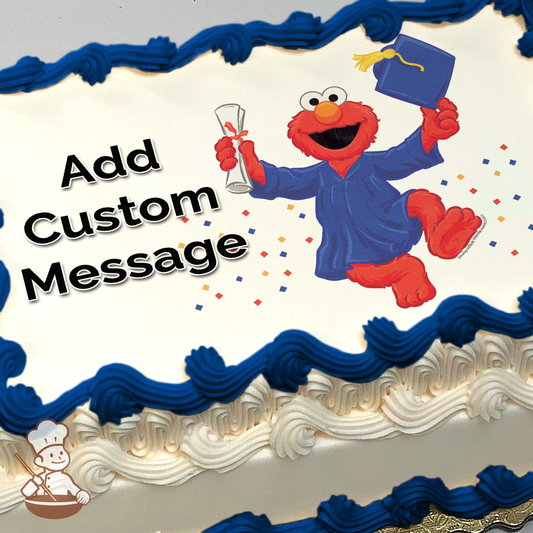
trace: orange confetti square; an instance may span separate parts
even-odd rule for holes
[[[282,243],[285,242],[286,239],[282,236],[280,236],[278,240]]]
[[[291,204],[288,204],[287,209],[289,210],[293,210],[295,206]]]
[[[501,174],[501,172],[499,171],[495,171],[494,174],[496,176],[500,176]]]
[[[202,288],[202,290],[208,291],[210,287],[209,285],[205,284],[204,284]]]
[[[222,238],[220,237],[224,236],[224,233],[220,233],[218,237],[218,238]]]
[[[268,271],[264,271],[263,270],[262,275],[266,277],[267,275],[268,277],[269,273]]]
[[[460,174],[456,177],[460,180],[463,180],[465,176],[461,174]]]
[[[498,219],[501,223],[502,222],[505,220],[505,217],[501,216],[499,216]]]
[[[179,243],[178,248],[181,249],[185,248],[186,245],[183,243]]]

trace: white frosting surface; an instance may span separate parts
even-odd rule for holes
[[[457,54],[456,65],[448,95],[460,108],[460,134],[439,144],[445,163],[394,183],[401,191],[423,187],[441,195],[446,206],[470,206],[488,222],[467,255],[447,262],[430,255],[425,244],[419,243],[411,253],[423,259],[438,296],[420,308],[398,309],[391,290],[366,289],[349,281],[329,282],[315,277],[315,255],[322,232],[315,218],[313,201],[258,200],[224,191],[225,176],[215,159],[213,145],[222,134],[213,110],[224,103],[237,102],[246,110],[245,125],[260,157],[275,164],[296,167],[314,164],[286,140],[286,124],[299,109],[300,94],[334,85],[344,87],[350,98],[370,104],[381,119],[375,150],[386,149],[401,142],[422,123],[418,108],[375,92],[374,75],[355,70],[352,55],[378,49],[359,28],[312,52],[257,48],[247,62],[231,67],[216,54],[205,54],[186,67],[167,74],[142,74],[123,68],[114,69],[104,84],[91,87],[74,76],[51,88],[33,93],[0,96],[0,121],[10,126],[0,131],[0,177],[6,223],[0,234],[3,258],[12,276],[12,290],[0,320],[3,336],[21,343],[29,358],[23,375],[9,382],[32,385],[45,403],[94,374],[104,365],[114,362],[129,364],[151,378],[162,381],[182,382],[185,356],[200,345],[214,346],[229,365],[243,361],[285,329],[303,329],[334,347],[354,353],[364,349],[361,326],[374,316],[385,316],[405,330],[432,313],[443,299],[456,294],[474,294],[503,311],[516,312],[517,298],[528,285],[533,248],[528,246],[532,166],[519,124],[533,112],[527,103],[533,76],[526,59],[511,50],[520,32],[520,24],[486,10],[465,24],[435,26],[405,23],[403,32]],[[155,274],[143,281],[129,280],[117,286],[102,285],[87,293],[71,289],[70,295],[46,294],[33,303],[27,301],[20,271],[30,267],[43,278],[52,262],[60,261],[67,272],[83,262],[97,267],[112,256],[126,260],[131,254],[206,239],[233,232],[244,236],[250,245],[247,255],[236,261],[221,260],[215,273],[197,278],[184,271],[167,275]],[[221,209],[188,215],[188,223],[172,216],[163,221],[73,240],[63,238],[50,246],[38,246],[26,240],[22,228],[28,217],[42,210],[79,221],[78,213],[116,205],[121,195],[139,203],[154,195],[168,200],[171,193],[211,186],[218,195]],[[162,170],[90,184],[75,179],[70,189],[60,189],[67,156],[74,153],[87,167],[117,144],[124,155],[141,146],[143,139],[152,138]],[[487,34],[486,42],[472,45],[470,34]],[[59,225],[38,224],[39,233]],[[508,94],[524,105],[509,106]],[[485,28],[498,27],[498,40]]]
[[[118,447],[109,442],[87,449],[95,452],[92,462],[88,457],[85,481],[92,488],[106,486],[115,477],[106,493],[92,499],[88,507],[71,519],[54,523],[35,519],[23,505],[3,514],[0,519],[7,531],[37,523],[42,532],[78,530],[84,533],[108,528],[121,533],[145,533],[149,528],[158,527],[165,533],[200,531],[234,514],[247,511],[257,514],[267,513],[274,524],[315,516],[317,505],[334,494],[346,494],[362,506],[390,493],[392,487],[414,476],[441,477],[448,487],[476,484],[476,474],[483,469],[488,461],[494,464],[505,464],[520,476],[532,469],[533,449],[525,444],[533,439],[531,412],[511,404],[500,420],[487,423],[479,417],[472,420],[463,411],[437,430],[414,437],[403,436],[398,438],[369,441],[334,441],[320,436],[310,456],[293,461],[277,457],[272,449],[266,448],[240,467],[221,475],[216,471],[208,470],[177,486],[160,486],[133,481],[142,476],[144,480],[153,481],[159,476],[173,485],[186,469],[181,470],[177,460],[164,457],[154,467],[155,459],[147,460],[145,469],[141,459],[121,453]],[[1,484],[4,490],[18,496],[18,488],[13,484]],[[519,433],[520,439],[508,438]]]

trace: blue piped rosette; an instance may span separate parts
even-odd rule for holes
[[[431,479],[418,476],[394,488],[391,494],[382,500],[377,500],[366,506],[360,506],[345,496],[334,496],[319,505],[316,517],[287,524],[273,525],[265,515],[256,516],[251,513],[238,514],[206,530],[205,533],[280,533],[284,532],[305,533],[370,533],[386,527],[408,528],[414,524],[419,524],[430,512],[430,505],[434,505],[443,514],[465,519],[480,519],[500,508],[513,508],[533,498],[533,471],[520,478],[503,466],[490,466],[477,475],[479,482],[474,486],[470,486],[448,489],[440,479]]]
[[[294,12],[284,23],[277,25],[256,21],[245,24],[230,24],[213,27],[200,32],[193,38],[179,46],[162,37],[151,39],[147,45],[130,45],[126,44],[106,45],[92,43],[68,54],[55,63],[44,63],[39,58],[26,56],[15,65],[0,71],[0,94],[16,93],[20,91],[29,92],[56,84],[72,73],[77,75],[90,84],[103,83],[113,67],[126,66],[148,72],[168,72],[184,66],[206,51],[220,51],[225,61],[233,65],[247,60],[255,47],[268,45],[292,49],[317,49],[327,44],[339,36],[361,25],[365,28],[367,36],[373,41],[389,42],[397,37],[404,21],[431,22],[459,22],[470,18],[492,1],[488,0],[426,0],[422,2],[390,2],[386,0],[361,0],[343,8],[326,22],[308,13]],[[517,43],[521,54],[527,57],[533,57],[533,8],[530,0],[494,0],[494,8],[502,12],[502,16],[523,16],[527,30]]]
[[[180,384],[162,383],[149,379],[132,367],[122,364],[112,364],[102,367],[95,376],[81,383],[49,404],[43,404],[35,390],[22,384],[7,386],[8,379],[22,375],[26,362],[25,352],[17,342],[0,339],[0,426],[13,434],[23,435],[46,417],[60,422],[78,407],[90,401],[90,409],[97,414],[102,426],[108,422],[119,424],[121,419],[142,411],[144,407],[170,411],[179,415],[190,415],[202,412],[216,402],[229,403],[239,397],[257,376],[262,374],[272,389],[296,393],[299,386],[307,383],[307,377],[312,368],[352,383],[362,383],[374,380],[391,367],[405,368],[422,358],[436,338],[459,347],[474,340],[476,333],[481,330],[507,335],[517,339],[533,336],[533,289],[528,289],[519,299],[519,313],[508,313],[498,310],[471,296],[456,296],[443,301],[433,315],[423,320],[408,331],[398,330],[394,323],[384,318],[374,318],[364,327],[367,349],[359,354],[347,353],[325,344],[306,332],[295,330],[285,331],[270,343],[238,365],[228,367],[214,348],[201,347],[186,358],[186,371],[190,379]]]

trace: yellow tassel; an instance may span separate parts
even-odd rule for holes
[[[397,56],[405,64],[411,66],[415,66],[419,68],[423,73],[424,69],[422,65],[405,61],[401,55],[392,49],[387,49],[383,52],[373,52],[368,54],[362,55],[354,54],[353,59],[357,62],[354,68],[358,68],[365,73],[369,67],[385,59],[391,59]]]

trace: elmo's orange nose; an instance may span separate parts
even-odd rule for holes
[[[335,122],[341,117],[341,112],[340,108],[336,103],[329,101],[321,102],[315,107],[314,112],[316,119],[321,122],[327,124]]]

